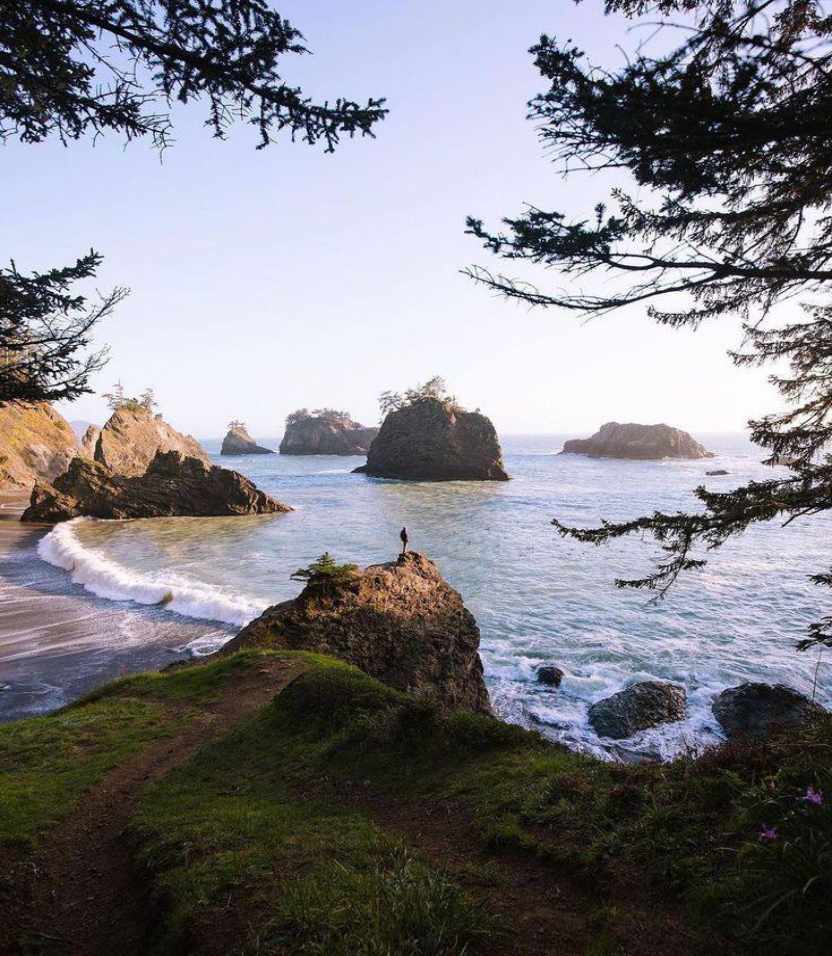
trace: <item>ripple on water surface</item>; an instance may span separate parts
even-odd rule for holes
[[[41,546],[42,557],[66,569],[75,580],[102,597],[161,605],[171,612],[238,625],[268,605],[298,593],[289,575],[328,549],[338,558],[364,564],[388,560],[395,554],[400,526],[407,525],[413,547],[435,559],[447,580],[459,590],[480,624],[486,677],[496,708],[505,718],[536,727],[571,746],[607,755],[648,754],[664,756],[720,738],[709,707],[715,692],[744,680],[783,681],[811,693],[815,659],[794,652],[794,642],[821,611],[823,594],[807,580],[811,572],[828,565],[829,522],[818,519],[786,528],[758,527],[715,553],[706,569],[681,581],[662,603],[650,604],[644,593],[616,590],[614,578],[643,574],[656,556],[655,548],[634,539],[597,550],[558,538],[549,523],[552,516],[580,525],[693,506],[692,489],[699,483],[771,478],[772,471],[759,464],[759,451],[738,436],[703,436],[719,458],[706,462],[622,462],[551,454],[563,441],[556,436],[527,436],[504,440],[510,483],[411,483],[375,480],[350,474],[360,459],[265,456],[221,460],[253,478],[260,487],[297,508],[292,514],[228,519],[160,519],[126,522],[81,521],[57,530]],[[618,747],[597,738],[585,719],[588,705],[640,679],[673,680],[688,691],[688,719],[647,732]],[[548,690],[535,683],[535,667],[545,662],[557,663],[567,673],[559,690]],[[226,635],[224,631],[194,643],[193,652],[207,652]],[[817,698],[830,704],[828,672],[821,666]],[[729,478],[707,479],[703,472],[716,466],[731,471]]]

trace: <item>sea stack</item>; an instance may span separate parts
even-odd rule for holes
[[[347,412],[324,408],[314,410],[300,409],[287,416],[286,430],[279,448],[281,455],[326,455],[365,456],[379,429],[375,427],[368,427],[354,421]]]
[[[478,480],[489,481],[507,481],[509,477],[504,468],[500,446],[494,426],[488,418],[479,412],[467,412],[452,401],[436,397],[420,397],[389,412],[369,450],[367,464],[354,471],[375,477],[428,481]]]
[[[118,475],[139,477],[145,473],[158,452],[178,451],[184,458],[196,458],[210,468],[211,464],[208,454],[194,438],[179,432],[149,409],[131,402],[117,408],[102,429],[97,439],[93,459]]]
[[[445,582],[435,565],[423,555],[411,551],[395,561],[330,577],[323,575],[312,576],[298,598],[270,607],[220,650],[223,654],[249,647],[302,649],[332,655],[355,665],[390,686],[436,702],[445,710],[463,709],[491,713],[479,652],[480,633],[473,615],[465,608],[461,596]]]
[[[81,516],[114,519],[183,516],[228,516],[287,512],[293,510],[262,492],[248,479],[236,472],[207,464],[198,459],[184,456],[178,451],[158,451],[143,475],[119,475],[99,462],[78,456],[72,460],[68,469],[51,484],[38,483],[33,490],[30,505],[20,520],[56,523]]]
[[[714,457],[713,453],[709,452],[688,433],[664,424],[650,425],[610,422],[603,425],[594,435],[587,439],[573,439],[565,442],[561,454],[571,453],[599,457],[639,460],[677,459],[701,459]]]
[[[274,450],[258,445],[250,436],[244,423],[236,420],[230,423],[228,432],[223,440],[220,454],[224,456],[231,456],[257,454],[274,454]]]

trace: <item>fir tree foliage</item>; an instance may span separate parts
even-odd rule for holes
[[[749,422],[752,439],[767,450],[767,463],[787,465],[791,472],[719,494],[697,487],[699,513],[657,514],[582,530],[554,522],[560,534],[596,545],[634,533],[653,535],[666,555],[649,576],[618,581],[619,586],[653,589],[662,596],[681,573],[705,564],[696,547],[713,550],[757,522],[777,520],[785,524],[832,509],[832,304],[832,122],[832,17],[818,0],[606,0],[605,10],[635,19],[662,51],[651,55],[651,43],[639,43],[617,71],[593,66],[578,46],[543,35],[530,52],[547,87],[528,104],[546,151],[566,177],[614,169],[629,173],[636,190],[615,189],[584,218],[571,219],[561,211],[532,207],[494,232],[472,217],[467,227],[492,253],[509,261],[539,264],[569,279],[569,288],[544,290],[476,266],[466,271],[475,281],[523,303],[597,316],[634,303],[646,303],[648,316],[669,327],[696,329],[703,321],[740,316],[745,341],[731,356],[739,367],[778,364],[771,380],[784,398],[786,410]],[[832,643],[832,615],[814,623],[799,648]],[[805,311],[789,324],[775,321],[775,305],[801,294]],[[818,584],[832,585],[832,570],[812,576]]]
[[[263,0],[20,0],[0,5],[0,140],[14,137],[33,144],[54,135],[64,142],[114,131],[130,140],[148,136],[158,149],[170,145],[172,133],[169,106],[201,100],[207,103],[206,125],[221,139],[235,120],[243,120],[256,129],[261,149],[284,131],[292,138],[333,151],[342,136],[373,135],[373,127],[386,113],[381,99],[370,99],[362,105],[346,97],[317,103],[281,77],[282,58],[307,54],[302,33]]]
[[[350,580],[358,569],[357,565],[349,563],[338,564],[329,552],[325,552],[307,567],[298,569],[291,575],[289,579],[305,581],[309,583],[324,583],[339,584]]]
[[[436,400],[441,402],[448,408],[458,407],[457,398],[448,393],[446,381],[441,376],[434,376],[425,382],[407,390],[403,393],[392,391],[383,391],[379,397],[379,405],[382,417],[393,411],[427,400]]]
[[[72,289],[77,283],[94,277],[102,260],[100,255],[92,251],[71,265],[39,273],[22,274],[13,261],[7,269],[0,269],[0,404],[71,400],[92,391],[88,384],[89,377],[104,365],[107,357],[106,349],[88,352],[94,326],[109,315],[130,291],[120,287],[92,301]]]

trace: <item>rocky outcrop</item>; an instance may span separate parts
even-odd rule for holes
[[[38,479],[50,481],[66,469],[70,461],[78,452],[77,436],[68,422],[47,403],[0,405],[0,486],[8,489],[29,490]]]
[[[376,477],[431,481],[466,480],[508,480],[496,431],[490,420],[479,412],[468,412],[437,398],[425,398],[390,412],[386,417],[377,436],[370,447],[367,464],[354,471]]]
[[[696,459],[711,458],[715,456],[693,439],[688,433],[664,424],[652,425],[610,423],[605,424],[589,439],[572,439],[565,442],[561,454],[571,453],[599,457],[643,460],[666,459]]]
[[[251,623],[223,648],[222,654],[247,647],[272,647],[310,650],[334,656],[355,665],[390,686],[437,701],[443,708],[491,712],[478,649],[480,636],[475,619],[465,607],[459,594],[444,581],[433,562],[413,551],[390,563],[371,566],[340,579],[312,578],[298,598],[273,606]]]
[[[94,459],[95,451],[99,437],[101,433],[101,429],[94,425],[90,424],[84,432],[80,442],[80,452],[83,457]]]
[[[117,475],[101,463],[80,457],[73,458],[67,471],[50,484],[40,483],[33,489],[29,508],[23,514],[22,521],[58,522],[81,516],[114,519],[172,516],[225,516],[285,512],[293,510],[258,490],[251,481],[236,472],[209,465],[195,458],[186,458],[176,451],[165,452],[159,451],[142,476]]]
[[[274,450],[258,445],[250,436],[244,424],[240,423],[233,423],[222,442],[221,455],[230,456],[256,454],[274,454]]]
[[[794,727],[824,713],[825,709],[786,685],[747,682],[735,687],[727,689],[716,696],[711,709],[728,738],[739,736],[763,737],[773,729]]]
[[[536,673],[536,678],[537,682],[543,685],[553,687],[559,687],[564,676],[564,671],[558,667],[553,665],[545,665],[537,668]]]
[[[588,712],[589,721],[599,736],[620,739],[629,737],[639,731],[647,729],[662,723],[681,720],[685,717],[686,703],[686,691],[682,686],[661,682],[648,681],[637,683],[591,706]]]
[[[207,453],[193,437],[181,434],[159,416],[140,406],[125,405],[115,411],[101,431],[95,447],[94,460],[108,467],[113,473],[124,476],[140,476],[145,473],[158,452],[176,451],[187,458],[195,458],[210,467],[211,463]]]
[[[379,429],[375,427],[368,427],[353,421],[345,416],[310,415],[305,417],[290,416],[279,449],[282,455],[330,455],[365,456]]]

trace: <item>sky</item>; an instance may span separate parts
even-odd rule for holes
[[[489,414],[500,433],[591,432],[605,421],[665,422],[694,432],[735,431],[778,404],[764,371],[735,369],[725,352],[740,343],[739,322],[725,319],[696,333],[660,328],[639,307],[587,322],[570,313],[529,309],[499,298],[460,274],[471,263],[507,270],[464,231],[466,214],[492,225],[523,210],[525,202],[586,217],[613,182],[599,175],[562,178],[541,150],[534,127],[525,117],[527,100],[545,87],[527,50],[542,33],[575,40],[595,61],[615,66],[637,40],[628,21],[602,15],[602,0],[526,0],[521,4],[495,0],[353,0],[279,0],[273,4],[303,32],[313,55],[283,59],[283,77],[318,98],[386,96],[390,113],[373,139],[344,141],[334,154],[286,140],[258,151],[256,130],[239,124],[219,143],[204,126],[204,103],[175,110],[175,145],[160,157],[148,143],[111,137],[71,145],[7,143],[2,149],[4,251],[24,271],[66,264],[93,247],[106,257],[95,287],[130,286],[132,294],[98,330],[96,342],[111,348],[111,362],[92,382],[97,394],[59,407],[68,418],[103,423],[108,413],[100,394],[120,380],[130,395],[153,386],[163,414],[174,426],[201,437],[221,436],[231,419],[243,419],[256,437],[280,435],[286,414],[299,407],[337,406],[370,425],[378,420],[377,395],[442,375],[462,404]],[[564,284],[555,273],[523,272],[543,289]]]

